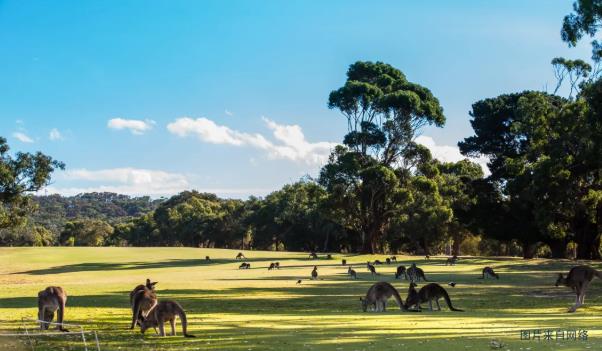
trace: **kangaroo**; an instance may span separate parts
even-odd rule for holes
[[[48,330],[49,327],[54,318],[54,313],[57,312],[57,329],[61,331],[68,332],[62,325],[64,317],[64,313],[67,299],[67,295],[63,288],[56,286],[50,286],[38,293],[38,319],[40,321],[40,329],[44,330]]]
[[[443,297],[451,311],[464,312],[460,309],[454,308],[447,292],[444,288],[439,285],[435,283],[431,283],[424,286],[420,289],[416,296],[412,291],[412,284],[415,288],[416,285],[414,283],[410,283],[410,289],[408,298],[406,301],[406,308],[411,309],[409,308],[415,307],[419,310],[421,310],[421,304],[427,302],[429,303],[429,308],[432,312],[432,303],[434,300],[437,306],[437,310],[441,310],[438,300]]]
[[[246,259],[245,255],[241,252],[240,252],[236,255],[236,259],[238,260],[242,259]]]
[[[456,256],[449,258],[447,258],[445,265],[451,265],[449,266],[455,265],[455,264],[457,260],[458,259],[454,257]]]
[[[563,285],[571,288],[576,294],[576,298],[575,305],[570,308],[567,312],[574,312],[584,304],[585,296],[586,291],[594,276],[602,279],[602,272],[588,266],[574,266],[569,272],[565,279],[562,273],[558,273],[558,278],[555,285],[556,287]]]
[[[344,267],[347,263],[346,259],[342,259],[341,262]]]
[[[311,273],[312,280],[316,280],[318,276],[317,267],[318,266],[314,266],[314,267]]]
[[[372,276],[377,275],[379,274],[376,271],[375,267],[371,264],[369,263],[371,262],[367,262],[367,267],[368,271],[370,271]]]
[[[482,271],[482,277],[478,278],[480,279],[484,279],[489,276],[489,277],[493,277],[497,279],[499,279],[499,275],[496,273],[494,271],[491,267],[484,267]]]
[[[280,263],[279,262],[275,262],[274,264],[275,268],[279,270],[280,268]]]
[[[141,333],[144,334],[146,330],[152,327],[158,327],[160,336],[165,336],[165,328],[164,323],[169,321],[171,326],[171,335],[176,336],[175,317],[179,316],[182,326],[182,330],[185,337],[195,337],[195,336],[187,333],[187,320],[185,312],[177,302],[169,300],[165,300],[156,304],[148,314],[148,318],[141,322]]]
[[[425,260],[430,260],[430,255],[425,255]]]
[[[362,310],[366,313],[369,307],[374,307],[375,312],[386,312],[386,304],[388,299],[393,296],[396,302],[400,308],[400,310],[405,311],[405,306],[397,290],[390,284],[386,282],[378,282],[371,286],[366,294],[365,298],[359,297],[362,304]]]
[[[395,279],[401,279],[402,275],[407,281],[408,279],[407,271],[405,267],[405,266],[402,265],[397,267],[397,270],[395,274]]]
[[[382,262],[379,260],[375,260],[374,263],[374,265],[382,265]]]
[[[417,285],[413,282],[410,282],[408,293],[404,307],[409,310],[413,307],[416,307],[419,311],[419,307],[415,306],[419,300],[419,295],[417,290],[415,289]]]
[[[147,285],[141,287],[140,285],[135,288],[130,294],[130,299],[132,311],[132,320],[131,324],[130,329],[134,329],[134,326],[139,323],[144,321],[147,317],[150,311],[154,308],[157,303],[157,298],[156,294],[154,290],[154,286],[158,282],[151,283],[149,279],[147,279]]]
[[[390,259],[392,262],[397,262],[396,256],[391,256]]]
[[[356,271],[351,268],[351,266],[349,266],[348,269],[348,276],[349,274],[352,279],[357,279],[357,275]]]
[[[272,270],[275,269],[275,263],[270,263],[270,267],[269,265],[268,270]]]
[[[239,269],[250,269],[250,263],[243,262],[239,267]]]
[[[390,258],[386,258],[385,262],[387,263],[385,264],[390,264],[391,263],[391,259]]]
[[[418,283],[421,279],[425,281],[428,281],[425,276],[424,271],[420,268],[419,268],[413,263],[411,267],[407,270],[407,274],[410,280],[413,281],[418,281]]]

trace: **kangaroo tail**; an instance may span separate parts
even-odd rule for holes
[[[393,296],[396,302],[402,311],[407,311],[407,309],[403,301],[398,292],[394,287],[393,290]]]
[[[463,310],[459,309],[453,307],[451,300],[447,292],[443,289],[443,296],[448,306],[451,311],[461,312],[465,312]]]
[[[193,335],[187,333],[187,318],[185,313],[181,307],[180,307],[177,312],[181,322],[182,326],[182,330],[185,337],[192,338],[197,337]]]
[[[134,296],[134,302],[132,308],[132,320],[131,324],[130,329],[134,329],[135,326],[138,321],[140,314],[140,299],[136,297],[138,297],[139,296]]]

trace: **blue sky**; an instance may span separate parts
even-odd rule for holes
[[[341,114],[326,107],[328,93],[342,85],[348,65],[358,60],[384,61],[402,70],[410,80],[429,87],[440,100],[448,120],[444,128],[424,128],[420,141],[429,146],[437,157],[450,160],[458,157],[456,143],[472,133],[468,113],[471,104],[479,99],[527,89],[552,90],[555,82],[549,61],[556,56],[588,59],[591,51],[586,42],[571,50],[559,38],[562,17],[571,11],[571,0],[489,1],[222,1],[56,1],[0,1],[0,134],[8,139],[13,151],[42,151],[66,163],[68,171],[57,173],[47,191],[66,194],[102,190],[161,196],[192,188],[229,197],[264,195],[307,174],[315,177],[331,146],[341,141],[347,126]]]

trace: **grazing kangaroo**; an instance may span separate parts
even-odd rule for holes
[[[314,266],[314,267],[311,273],[311,278],[312,280],[316,280],[318,276],[317,267],[318,266]]]
[[[241,252],[239,252],[236,256],[236,258],[237,260],[242,259],[246,259],[245,255]]]
[[[456,264],[457,258],[455,255],[454,257],[448,258],[447,259],[445,264],[446,266],[449,265],[451,266]]]
[[[376,271],[375,267],[371,264],[369,263],[371,262],[367,262],[367,267],[368,271],[370,271],[372,276],[377,275],[379,274]]]
[[[419,311],[419,306],[415,306],[419,300],[419,295],[417,290],[415,289],[417,285],[413,282],[410,282],[408,293],[406,300],[405,305],[404,305],[406,309],[411,310],[414,305]]]
[[[396,302],[402,311],[406,309],[401,298],[399,294],[395,288],[390,284],[386,282],[379,282],[372,285],[367,292],[365,298],[359,297],[362,304],[362,309],[365,313],[369,307],[373,306],[376,312],[386,312],[386,304],[388,299],[393,296]]]
[[[390,258],[386,258],[386,262],[385,260],[386,264],[390,264],[391,263],[391,259]]]
[[[396,257],[397,256],[391,256],[390,259],[392,262],[397,262]]]
[[[279,262],[275,262],[274,264],[275,268],[279,270],[280,268],[280,263]]]
[[[275,268],[275,263],[270,263],[270,267],[269,265],[268,270],[276,269]]]
[[[402,275],[407,281],[408,279],[407,271],[405,267],[405,266],[402,265],[397,267],[397,270],[395,274],[395,279],[401,279]]]
[[[574,312],[584,304],[585,294],[588,287],[594,276],[602,279],[602,272],[588,266],[576,266],[571,269],[565,279],[562,273],[558,273],[558,278],[556,282],[556,287],[563,285],[571,288],[576,294],[576,298],[575,305],[570,308],[567,312]]]
[[[356,271],[351,268],[351,266],[349,266],[348,269],[348,276],[349,274],[351,278],[356,279],[357,279],[357,275]]]
[[[250,269],[250,263],[243,262],[239,267],[239,269]]]
[[[428,281],[425,276],[424,271],[420,268],[419,268],[413,263],[411,267],[407,270],[407,274],[411,282],[412,281],[418,281],[418,283],[421,279],[425,281]]]
[[[379,260],[375,260],[374,263],[376,265],[380,265],[383,263]]]
[[[156,294],[154,290],[154,286],[158,282],[151,283],[148,278],[145,286],[137,286],[130,294],[130,300],[132,311],[132,320],[131,324],[130,329],[134,329],[135,325],[139,323],[144,321],[147,317],[150,311],[154,308],[157,303],[157,298]]]
[[[160,336],[165,336],[165,322],[169,321],[171,326],[171,335],[176,336],[175,321],[175,317],[178,316],[182,325],[182,330],[185,337],[196,337],[187,333],[187,320],[185,312],[177,302],[169,300],[158,302],[149,313],[147,318],[141,322],[141,331],[143,335],[146,330],[152,327],[154,328],[158,327]]]
[[[497,279],[499,279],[499,275],[496,273],[494,271],[491,267],[484,267],[482,271],[482,277],[478,278],[480,279],[484,279],[487,277],[493,277]]]
[[[441,310],[438,299],[443,298],[451,311],[463,312],[464,311],[453,307],[451,300],[446,290],[438,284],[434,283],[427,284],[421,288],[417,295],[412,292],[412,286],[417,286],[413,283],[410,283],[410,289],[408,298],[406,301],[406,308],[411,309],[409,308],[415,307],[419,310],[421,310],[421,304],[427,302],[429,303],[429,308],[432,312],[432,303],[434,300],[437,306],[437,310]]]
[[[40,322],[40,329],[47,330],[54,318],[54,313],[57,312],[57,329],[61,331],[68,332],[62,325],[64,317],[64,313],[66,305],[67,297],[66,293],[63,288],[56,286],[50,286],[38,293],[38,320],[44,322]]]

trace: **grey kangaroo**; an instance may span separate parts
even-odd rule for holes
[[[398,266],[395,275],[395,279],[401,279],[403,276],[407,281],[408,279],[407,271],[405,267],[406,266],[401,265],[402,266]]]
[[[602,272],[588,266],[576,266],[571,269],[565,279],[562,273],[558,273],[558,278],[556,282],[556,287],[563,285],[571,288],[576,294],[576,298],[575,305],[570,308],[567,312],[574,312],[584,304],[586,290],[594,277],[602,278]]]
[[[314,267],[311,273],[311,278],[312,280],[316,280],[318,277],[317,266],[314,266]]]
[[[389,298],[393,297],[400,308],[400,310],[405,311],[406,309],[404,304],[397,290],[390,284],[386,282],[378,282],[371,286],[367,292],[365,298],[359,297],[362,304],[362,309],[365,313],[369,307],[374,307],[375,312],[386,312],[386,303]]]
[[[158,283],[156,282],[151,283],[149,279],[147,279],[147,285],[141,286],[137,286],[130,294],[130,299],[132,310],[132,320],[131,324],[130,329],[134,329],[135,325],[138,324],[146,319],[150,311],[154,308],[157,303],[157,297],[153,287]],[[141,316],[144,319],[140,319]]]
[[[424,271],[420,268],[419,268],[413,263],[411,267],[407,270],[408,277],[409,277],[411,281],[418,281],[418,283],[421,279],[425,281],[428,281],[425,276]]]
[[[370,271],[372,276],[377,275],[379,274],[377,273],[375,268],[374,265],[370,264],[370,262],[367,262],[367,267],[368,271]]]
[[[432,302],[435,301],[438,310],[441,310],[438,299],[443,298],[447,304],[450,310],[460,312],[464,311],[460,309],[454,308],[448,294],[444,288],[439,285],[435,283],[430,283],[424,286],[415,294],[411,291],[416,285],[412,282],[410,285],[410,289],[409,294],[405,307],[408,309],[414,307],[421,311],[421,304],[427,302],[429,303],[429,308],[432,312]]]
[[[478,279],[484,279],[488,277],[492,277],[498,279],[499,279],[499,275],[498,274],[494,272],[493,268],[489,267],[485,267],[482,271],[482,276]]]
[[[176,336],[175,317],[178,316],[182,325],[182,330],[185,337],[195,337],[195,336],[187,333],[187,320],[186,315],[182,307],[177,302],[169,300],[158,302],[149,313],[147,318],[141,322],[141,331],[143,335],[146,330],[152,327],[154,328],[159,327],[159,336],[165,336],[165,322],[169,321],[171,326],[171,335]]]
[[[357,279],[357,275],[356,271],[351,268],[351,266],[349,266],[348,269],[348,275],[353,279]]]
[[[58,330],[68,332],[62,325],[64,317],[64,313],[67,299],[67,295],[63,288],[56,286],[50,286],[38,293],[38,320],[44,322],[40,322],[40,328],[43,330],[47,330],[54,318],[54,313],[57,312],[57,323],[59,323],[57,327]]]

